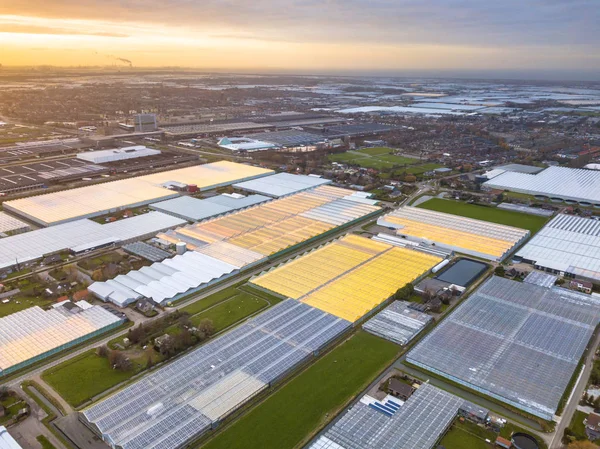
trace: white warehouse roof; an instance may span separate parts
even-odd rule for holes
[[[318,186],[331,183],[333,181],[315,176],[295,175],[287,173],[279,173],[274,175],[265,177],[261,179],[257,179],[240,183],[234,184],[235,188],[250,192],[268,195],[274,197],[280,197],[314,188]]]
[[[562,167],[550,167],[537,174],[530,174],[515,172],[506,172],[484,183],[483,186],[492,189],[507,190],[520,193],[545,196],[554,199],[565,200],[600,205],[600,171]]]
[[[514,255],[518,259],[531,262],[537,266],[592,279],[600,280],[600,221],[581,217],[561,214],[556,216],[543,228],[522,248]]]
[[[95,151],[90,151],[76,154],[78,159],[87,161],[92,163],[99,164],[136,158],[157,155],[161,154],[160,150],[148,148],[145,146],[139,145],[137,146],[133,146],[116,149],[112,149]]]
[[[5,426],[0,426],[0,449],[23,449],[16,441],[8,432]],[[0,122],[1,127],[4,122]]]

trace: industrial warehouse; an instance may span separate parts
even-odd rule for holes
[[[494,261],[502,261],[529,237],[531,233],[527,230],[488,222],[430,210],[406,206],[378,219],[377,224],[395,230],[395,234],[410,241],[432,245],[446,249]]]
[[[316,355],[320,349],[350,328],[351,323],[297,301],[287,300],[152,373],[83,411],[79,417],[111,446],[126,449],[181,448],[216,425],[225,417],[304,361]]]
[[[548,198],[554,201],[563,201],[573,204],[578,203],[584,206],[595,206],[600,207],[600,172],[596,170],[579,169],[564,167],[549,167],[536,174],[530,174],[514,172],[505,172],[484,183],[483,188],[505,190],[532,195],[542,198]]]
[[[588,279],[596,282],[600,282],[600,221],[581,217],[561,214],[554,218],[543,228],[522,248],[515,255],[516,260],[532,264],[537,268],[557,274]]]
[[[401,248],[353,235],[348,235],[259,276],[251,281],[255,285],[275,292],[283,296],[293,298],[352,322],[356,321],[386,300],[400,288],[425,274],[435,265],[440,262],[440,258],[413,250]]]
[[[78,219],[96,217],[113,211],[140,206],[179,196],[178,192],[168,189],[174,185],[187,187],[193,186],[199,190],[209,190],[238,181],[242,181],[272,174],[271,170],[229,162],[222,161],[214,163],[161,172],[153,174],[83,187],[42,195],[9,201],[3,204],[4,209],[34,222],[42,226],[51,226]]]
[[[117,327],[122,323],[122,319],[99,306],[93,306],[85,301],[80,301],[76,304],[67,301],[56,304],[50,311],[45,311],[39,307],[32,307],[12,314],[0,319],[0,376],[6,375],[52,355]]]
[[[600,302],[597,298],[558,287],[546,288],[534,284],[517,282],[493,276],[479,288],[447,318],[421,341],[407,356],[408,362],[544,419],[552,420],[561,398],[600,319]]]

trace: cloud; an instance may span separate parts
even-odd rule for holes
[[[0,27],[0,33],[39,34],[62,35],[79,35],[96,36],[120,38],[129,37],[127,34],[106,32],[96,32],[81,30],[77,30],[45,26],[41,26],[17,24],[2,24]]]
[[[600,41],[600,11],[596,0],[496,0],[432,0],[425,2],[418,0],[270,0],[171,0],[166,2],[162,0],[27,0],[2,0],[0,7],[0,14],[34,15],[41,17],[81,19],[147,23],[196,31],[202,29],[224,35],[238,36],[267,41],[274,40],[300,42],[374,42],[395,44],[482,45],[598,45]]]

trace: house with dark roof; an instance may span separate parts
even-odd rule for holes
[[[586,434],[590,440],[595,440],[600,438],[600,415],[593,412],[588,415],[588,416],[584,421]]]
[[[408,400],[414,391],[413,387],[395,378],[391,378],[389,384],[389,390],[392,395],[404,401]]]

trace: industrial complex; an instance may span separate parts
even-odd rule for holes
[[[147,70],[115,57],[124,70],[70,68],[63,77],[59,67],[24,72],[26,84],[8,67],[1,67],[0,116],[0,444],[16,449],[570,449],[586,439],[594,446],[600,439],[600,139],[598,135],[600,91],[593,83],[542,85],[531,82],[404,79],[391,77],[199,74],[192,70]]]
[[[319,187],[312,191],[301,193],[255,206],[245,210],[170,231],[159,235],[161,239],[194,250],[153,265],[106,282],[96,282],[90,286],[90,290],[103,300],[124,306],[144,296],[163,305],[180,297],[211,285],[214,281],[262,261],[269,257],[363,217],[377,213],[380,208],[343,199],[347,191],[330,187]]]

